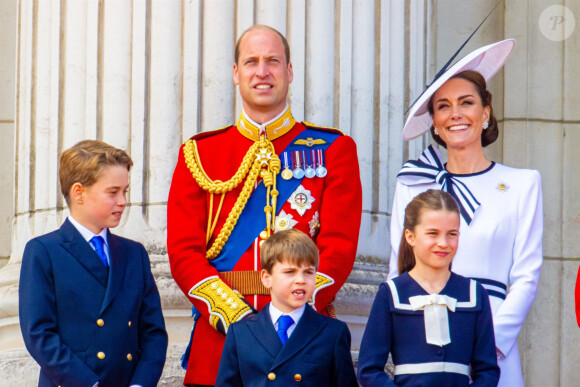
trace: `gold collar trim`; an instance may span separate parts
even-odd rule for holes
[[[248,118],[242,109],[239,119],[237,123],[237,128],[240,133],[247,138],[253,141],[257,141],[260,139],[260,135],[265,134],[266,138],[271,141],[276,139],[282,136],[292,129],[296,121],[292,115],[290,108],[288,106],[279,116],[264,124],[259,124]]]

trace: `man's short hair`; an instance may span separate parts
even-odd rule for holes
[[[234,56],[235,62],[237,65],[239,58],[239,54],[240,54],[239,50],[240,44],[245,35],[249,32],[257,30],[268,30],[276,33],[280,37],[284,47],[287,66],[290,62],[290,50],[288,42],[286,38],[277,30],[269,26],[265,25],[261,25],[257,24],[252,26],[245,30],[237,41],[235,45]]]
[[[104,142],[95,140],[85,140],[76,144],[72,147],[62,152],[59,161],[59,177],[62,193],[69,205],[70,188],[77,182],[86,187],[93,185],[99,178],[102,172],[106,167],[113,166],[124,166],[129,172],[133,163],[132,159],[124,150],[116,148]]]
[[[297,266],[309,265],[318,269],[319,263],[319,252],[317,247],[310,237],[301,231],[293,228],[288,230],[280,231],[272,235],[262,244],[260,258],[261,264],[261,268],[271,274],[273,266],[278,262],[288,262]]]

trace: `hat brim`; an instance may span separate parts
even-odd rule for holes
[[[403,140],[411,140],[418,137],[430,129],[432,124],[432,120],[427,108],[429,99],[444,83],[457,74],[464,71],[470,70],[479,72],[487,81],[493,77],[501,68],[515,47],[516,41],[513,39],[508,39],[479,48],[464,57],[452,66],[443,74],[433,82],[414,104],[409,113],[407,120],[403,129]]]

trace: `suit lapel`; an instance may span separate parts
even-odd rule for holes
[[[108,229],[108,233],[107,237],[109,246],[109,254],[110,260],[108,284],[101,311],[101,313],[105,310],[117,294],[123,282],[124,275],[126,271],[127,260],[129,256],[129,253],[126,248],[126,244],[122,243],[120,238],[114,235]]]
[[[301,350],[312,342],[327,325],[327,321],[307,304],[303,314],[294,330],[285,345],[284,345],[272,367],[274,368],[291,359]]]
[[[105,289],[107,287],[108,279],[108,271],[96,253],[73,225],[72,225],[67,218],[59,230],[63,248],[69,252]]]
[[[283,346],[274,328],[269,312],[269,304],[261,310],[256,316],[256,317],[252,322],[247,324],[252,334],[256,337],[255,341],[261,344],[271,356],[274,360],[278,356]]]

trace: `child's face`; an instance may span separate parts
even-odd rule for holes
[[[71,207],[71,212],[74,218],[97,235],[105,228],[113,228],[119,225],[123,213],[127,202],[126,195],[129,185],[129,174],[127,168],[123,166],[109,166],[103,170],[98,180],[93,185],[89,186],[72,187],[75,206]],[[77,193],[73,192],[76,188],[80,191]]]
[[[405,230],[405,237],[407,241],[414,249],[416,264],[416,268],[427,268],[437,270],[449,270],[449,266],[456,252],[458,245],[460,220],[458,214],[452,211],[438,210],[426,210],[421,213],[420,221],[417,225],[414,231]]]
[[[298,266],[287,261],[274,263],[271,274],[262,269],[262,281],[265,287],[271,289],[272,304],[284,313],[289,313],[307,303],[311,298],[315,290],[316,276],[316,267],[307,265]]]

